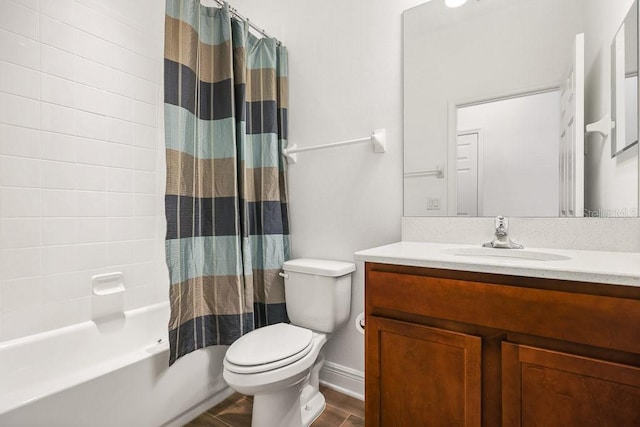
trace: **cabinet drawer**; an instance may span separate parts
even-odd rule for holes
[[[377,314],[388,310],[434,318],[454,321],[503,330],[634,353],[640,353],[640,300],[516,286],[396,273],[368,269],[365,289],[367,314]]]

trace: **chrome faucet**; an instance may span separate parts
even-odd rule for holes
[[[484,247],[507,249],[522,249],[523,245],[513,242],[510,238],[508,234],[508,218],[501,216],[496,216],[495,219],[495,225],[496,229],[495,234],[495,238],[490,242],[483,244],[483,248]]]

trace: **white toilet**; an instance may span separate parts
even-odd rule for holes
[[[285,262],[283,266],[284,274],[286,307],[291,324],[281,323],[257,329],[241,337],[229,347],[224,360],[224,378],[231,388],[241,393],[254,396],[253,404],[252,427],[308,427],[324,410],[325,400],[318,388],[318,378],[324,359],[321,349],[327,340],[327,336],[345,323],[349,316],[351,293],[351,273],[356,269],[353,263],[313,259],[298,259]]]

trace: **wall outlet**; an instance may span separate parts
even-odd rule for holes
[[[427,210],[439,210],[440,208],[440,199],[438,198],[428,198],[427,203]]]

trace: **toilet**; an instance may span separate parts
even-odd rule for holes
[[[342,326],[349,318],[351,293],[351,274],[355,269],[354,263],[314,259],[297,259],[284,262],[283,269],[286,307],[291,324],[280,323],[257,329],[241,337],[229,347],[225,356],[223,376],[231,388],[240,393],[254,396],[253,401],[252,427],[307,427],[324,411],[325,400],[319,389],[319,372],[324,362],[322,348],[330,334]]]

